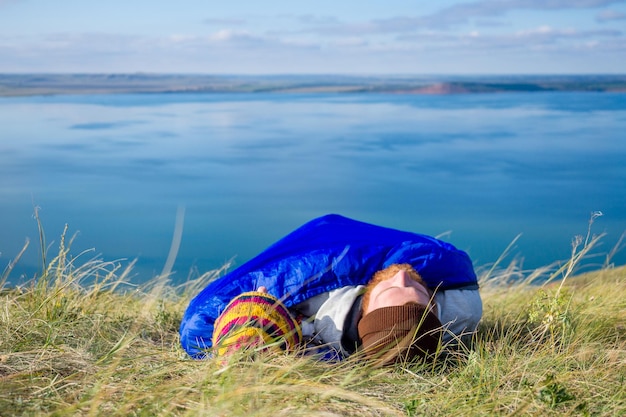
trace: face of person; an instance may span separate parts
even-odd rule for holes
[[[411,276],[412,272],[402,269],[389,278],[382,281],[375,285],[371,292],[368,305],[364,313],[366,314],[378,308],[394,306],[400,306],[409,303],[416,303],[421,305],[428,306],[431,299],[431,295],[426,286]]]

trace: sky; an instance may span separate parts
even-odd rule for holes
[[[137,73],[268,74],[392,74],[403,75],[426,74],[626,74],[626,0],[390,0],[365,2],[354,0],[279,1],[275,0],[179,0],[175,1],[147,0],[0,0],[0,73]]]

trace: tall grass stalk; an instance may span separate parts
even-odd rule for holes
[[[179,346],[178,327],[189,300],[210,281],[221,275],[224,270],[212,271],[179,286],[172,286],[165,274],[144,285],[131,285],[129,280],[133,263],[106,262],[85,252],[72,257],[65,230],[55,257],[43,256],[42,275],[27,286],[0,288],[0,415],[85,416],[169,415],[192,416],[410,416],[489,415],[548,416],[567,415],[598,416],[626,416],[626,268],[609,268],[578,276],[575,267],[601,238],[592,236],[575,244],[569,263],[524,273],[514,264],[500,271],[492,267],[483,282],[484,318],[471,346],[450,351],[435,363],[403,364],[390,368],[373,369],[355,357],[340,363],[322,363],[303,356],[273,353],[251,357],[233,356],[226,359],[191,360]],[[547,277],[542,285],[534,285],[538,276]]]

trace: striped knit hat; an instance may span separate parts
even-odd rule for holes
[[[280,346],[283,350],[295,350],[302,338],[302,333],[299,325],[286,308],[278,299],[266,293],[253,291],[241,294],[232,300],[216,320],[212,340],[213,345],[217,350],[217,354],[221,356],[236,350],[271,345],[270,347]]]

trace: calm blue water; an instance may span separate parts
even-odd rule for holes
[[[99,254],[106,260],[138,258],[135,280],[146,280],[161,272],[170,247],[178,206],[185,209],[183,237],[174,269],[178,280],[219,267],[234,256],[237,266],[312,217],[332,212],[383,225],[433,235],[445,234],[445,239],[470,253],[477,267],[493,263],[517,234],[523,234],[512,252],[523,258],[524,269],[536,268],[568,257],[573,236],[586,233],[590,213],[598,209],[604,213],[593,225],[594,233],[608,232],[591,263],[598,266],[626,228],[626,94],[560,93],[443,96],[371,95],[172,94],[67,96],[0,99],[0,273],[30,237],[32,245],[10,278],[30,277],[40,268],[34,206],[39,207],[48,243],[57,243],[66,222],[71,234],[78,232],[72,253],[95,247],[83,260]],[[624,249],[612,260],[619,265],[626,263]]]

